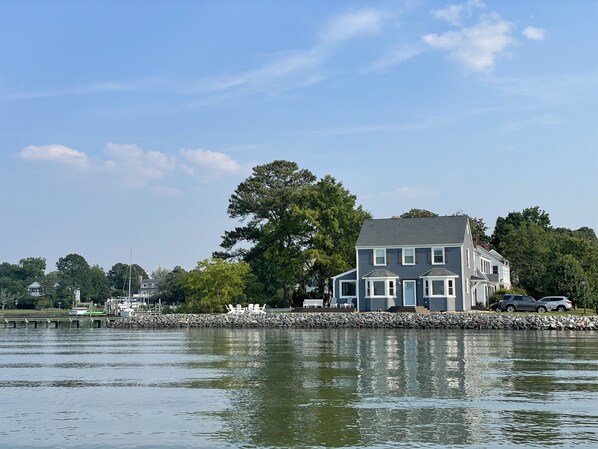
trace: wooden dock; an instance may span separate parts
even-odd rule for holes
[[[0,318],[0,326],[7,328],[77,328],[87,327],[96,328],[107,327],[113,322],[121,317],[115,316],[71,316],[67,317],[4,317]]]

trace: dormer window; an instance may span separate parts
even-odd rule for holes
[[[386,249],[384,248],[377,248],[379,249],[374,249],[374,265],[378,266],[382,265],[386,265]]]

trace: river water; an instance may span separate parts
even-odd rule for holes
[[[378,448],[405,447],[598,447],[598,334],[538,331],[373,330],[190,329],[162,330],[88,329],[0,329],[0,448],[286,448],[319,447]]]

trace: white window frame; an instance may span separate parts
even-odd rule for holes
[[[342,280],[340,281],[339,282],[339,287],[340,293],[339,298],[352,298],[357,296],[357,281],[355,280]],[[343,284],[345,284],[346,283],[350,283],[354,284],[355,288],[355,294],[353,295],[343,295]]]
[[[403,248],[401,252],[402,254],[402,265],[415,265],[416,263],[415,249],[414,247],[410,247],[408,248]],[[411,250],[412,251],[412,255],[413,261],[411,262],[407,262],[405,257],[405,253],[407,250]]]
[[[387,265],[386,256],[386,248],[374,248],[373,251],[373,265],[376,266],[385,266]],[[384,259],[383,263],[377,263],[377,261],[378,257],[376,253],[380,251],[384,252],[383,253],[383,259]]]
[[[432,247],[431,250],[431,261],[432,265],[444,265],[446,260],[445,253],[445,247]],[[442,262],[436,262],[435,259],[435,251],[436,251],[441,249],[442,253]]]
[[[445,298],[446,297],[456,297],[456,286],[455,277],[429,277],[424,279],[424,297],[430,298],[439,297]],[[433,287],[433,281],[443,281],[444,294],[435,294]],[[452,292],[452,294],[448,294]]]
[[[365,290],[366,298],[396,298],[396,279],[388,278],[369,278],[365,279]],[[380,282],[384,285],[384,290],[382,295],[374,295],[374,282]],[[392,288],[390,287],[392,282]]]

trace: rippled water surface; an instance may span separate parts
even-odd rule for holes
[[[341,447],[364,448],[412,447],[598,447],[598,333],[409,330],[256,330],[200,329],[165,331],[98,329],[0,329],[0,448],[192,448]]]

